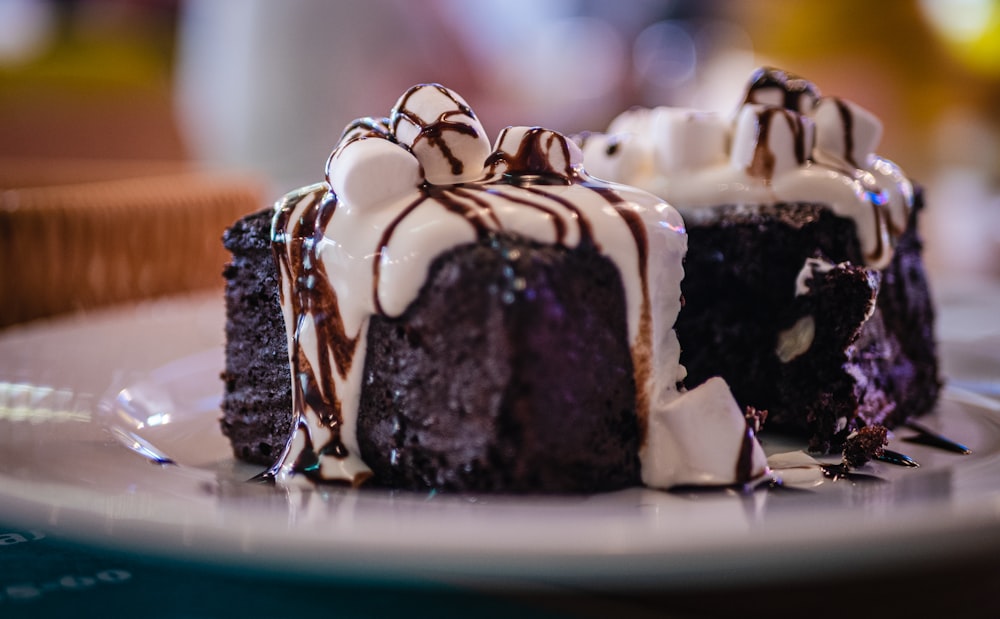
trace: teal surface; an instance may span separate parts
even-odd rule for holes
[[[164,563],[158,559],[79,546],[53,538],[38,530],[13,529],[0,524],[0,618],[135,617],[145,619],[284,618],[351,618],[400,617],[477,618],[510,617],[525,619],[567,616],[496,595],[453,587],[336,582],[299,582],[253,572],[225,572],[196,565]]]

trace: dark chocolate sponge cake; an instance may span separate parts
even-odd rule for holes
[[[290,375],[284,321],[281,314],[278,272],[272,254],[270,238],[272,210],[267,209],[243,218],[226,231],[222,241],[233,257],[224,270],[226,313],[226,368],[222,375],[224,383],[222,431],[230,440],[236,457],[254,463],[271,464],[284,448],[292,429]]]
[[[368,334],[368,348],[359,415],[358,435],[362,458],[371,467],[376,482],[394,487],[523,491],[599,491],[639,484],[639,435],[632,363],[627,341],[624,297],[617,267],[590,247],[568,248],[545,246],[503,234],[451,250],[434,261],[428,279],[416,301],[399,318],[373,317]]]

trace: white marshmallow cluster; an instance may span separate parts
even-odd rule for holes
[[[607,133],[580,136],[586,167],[594,176],[643,188],[655,193],[688,215],[693,209],[731,204],[758,205],[785,202],[823,203],[840,216],[854,219],[868,264],[880,269],[889,263],[896,236],[905,229],[913,201],[913,185],[895,164],[874,154],[882,134],[882,124],[872,113],[851,102],[833,97],[819,97],[814,87],[803,80],[793,81],[782,74],[766,87],[749,89],[746,102],[740,106],[733,118],[689,109],[661,107],[626,111],[612,122]]]

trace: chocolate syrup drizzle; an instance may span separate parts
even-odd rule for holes
[[[799,165],[803,165],[806,161],[804,128],[802,117],[784,108],[776,107],[767,107],[760,113],[757,129],[758,133],[752,160],[746,170],[749,175],[769,180],[773,178],[775,162],[775,155],[769,144],[770,126],[774,116],[779,115],[784,118],[793,134],[796,160]]]
[[[284,203],[276,212],[273,224],[272,250],[283,280],[291,282],[289,299],[281,289],[281,302],[290,304],[295,325],[290,354],[293,396],[297,429],[307,443],[294,464],[294,469],[311,479],[319,479],[319,459],[326,454],[341,458],[349,455],[340,433],[343,423],[342,406],[331,381],[324,386],[318,377],[332,376],[331,358],[339,376],[343,379],[349,373],[356,353],[359,334],[351,336],[346,333],[337,298],[317,252],[318,242],[337,205],[335,196],[320,201],[316,193],[306,193]],[[305,319],[312,316],[317,340],[319,368],[314,368],[302,350],[299,334]],[[315,416],[320,423],[331,430],[331,437],[324,445],[315,445],[309,429],[309,416]],[[290,234],[286,233],[292,214],[306,201],[305,207]],[[273,467],[269,473],[272,477],[277,471]]]
[[[449,162],[452,174],[459,175],[464,171],[464,162],[452,152],[445,138],[448,133],[465,135],[475,138],[479,135],[475,127],[452,119],[464,117],[475,120],[476,116],[469,106],[462,102],[448,89],[440,85],[433,85],[437,90],[453,102],[455,109],[444,112],[437,120],[425,125],[423,120],[407,107],[411,97],[420,90],[412,89],[405,94],[390,117],[389,125],[396,134],[400,123],[404,119],[421,128],[419,133],[411,146],[412,150],[420,141],[427,141],[432,148],[437,148]]]
[[[770,67],[757,69],[751,77],[746,94],[744,98],[744,103],[759,103],[757,96],[759,91],[769,89],[778,89],[782,91],[783,97],[782,107],[799,112],[807,112],[805,104],[813,105],[819,98],[820,94],[817,88],[810,81],[778,69]]]
[[[281,300],[289,303],[295,329],[290,352],[293,376],[293,401],[297,432],[303,437],[304,447],[291,468],[314,482],[330,482],[319,473],[322,456],[349,457],[342,434],[344,419],[332,372],[345,379],[353,365],[361,332],[352,335],[346,333],[336,294],[330,283],[318,251],[326,227],[337,207],[338,199],[331,191],[320,201],[317,186],[289,197],[277,210],[273,225],[273,249],[283,281],[290,282],[291,298]],[[637,250],[642,296],[638,336],[632,350],[637,390],[637,405],[640,430],[645,437],[648,397],[645,386],[651,372],[652,338],[652,318],[647,278],[648,242],[642,217],[613,189],[586,176],[582,169],[572,166],[569,147],[562,136],[535,127],[526,132],[516,153],[495,152],[487,160],[483,178],[475,182],[439,186],[424,182],[417,197],[404,207],[383,231],[374,249],[372,293],[374,311],[384,315],[378,292],[382,260],[400,223],[426,203],[435,203],[466,220],[480,241],[504,228],[492,207],[498,196],[510,202],[545,213],[552,220],[557,243],[566,241],[566,223],[550,204],[565,208],[578,227],[579,243],[597,248],[592,225],[579,208],[564,198],[545,191],[541,186],[578,184],[600,195],[622,218],[632,234]],[[456,114],[472,117],[471,110],[453,98],[460,110],[446,113],[422,129],[414,143],[424,140],[442,152],[456,174],[462,172],[444,137],[450,132],[477,137],[472,126],[449,119]],[[348,141],[370,137],[395,139],[383,131],[386,124],[395,128],[403,118],[416,123],[423,122],[406,109],[407,97],[389,122],[367,120],[353,123],[345,133]],[[315,322],[319,367],[313,367],[306,357],[299,338],[302,326],[310,317]],[[330,439],[321,445],[315,445],[311,424],[331,429]],[[547,154],[555,147],[561,148],[567,169],[554,169]],[[536,198],[509,195],[499,189],[503,186],[517,186]],[[281,459],[266,476],[276,477],[292,448],[290,440]],[[290,222],[293,212],[301,212],[298,221]]]
[[[844,101],[838,97],[832,99],[837,107],[844,129],[843,133],[844,149],[842,155],[843,159],[856,168],[860,168],[853,155],[854,144],[853,135],[853,130],[854,118],[852,112]]]
[[[886,483],[885,479],[877,476],[865,473],[860,473],[853,470],[845,463],[838,463],[834,464],[824,464],[820,466],[823,476],[833,481],[845,480],[855,483]]]

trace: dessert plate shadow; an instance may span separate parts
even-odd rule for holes
[[[460,495],[323,487],[283,488],[249,482],[262,468],[235,462],[217,423],[223,348],[213,328],[221,318],[217,302],[201,300],[175,302],[170,312],[138,310],[20,331],[0,338],[0,353],[19,355],[0,368],[0,523],[44,530],[50,535],[118,550],[235,569],[326,579],[422,583],[465,583],[503,587],[590,586],[615,588],[747,585],[883,572],[904,566],[993,555],[1000,549],[1000,403],[953,387],[923,424],[969,446],[973,453],[965,456],[905,441],[910,432],[898,430],[889,446],[922,464],[914,469],[874,461],[864,467],[865,481],[840,480],[798,484],[796,490],[666,492],[639,488],[613,493],[563,497]],[[73,374],[67,388],[52,387],[78,361],[48,357],[46,351],[84,348],[98,338],[106,344],[110,323],[124,340],[107,358],[112,367]],[[764,436],[769,454],[802,448],[792,439]],[[160,356],[129,343],[129,331],[145,334],[147,347],[169,339]],[[162,327],[152,335],[150,320]]]

